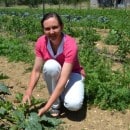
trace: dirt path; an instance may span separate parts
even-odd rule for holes
[[[66,113],[61,116],[61,118],[65,123],[65,130],[109,130],[130,130],[130,111],[128,111],[124,114],[119,112],[116,112],[104,111],[97,108],[93,108],[89,109],[85,106],[84,105],[83,109],[78,112],[69,113],[71,112],[66,111]],[[11,88],[10,90],[12,94],[9,98],[9,99],[13,101],[16,93],[19,92],[24,93],[25,90],[28,83],[29,75],[30,77],[30,72],[28,72],[25,70],[32,66],[21,62],[18,63],[10,62],[5,58],[4,57],[0,57],[0,74],[2,73],[5,75],[9,76],[9,79],[0,80],[0,83],[3,83]],[[48,98],[48,93],[47,91],[45,82],[43,82],[42,77],[41,77],[34,91],[33,95],[37,98],[44,98],[44,99]]]

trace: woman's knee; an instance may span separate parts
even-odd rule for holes
[[[46,74],[51,75],[49,76],[54,76],[60,73],[61,69],[61,65],[55,60],[51,59],[49,60],[47,60],[44,65],[43,68],[43,73]]]
[[[73,111],[77,111],[81,109],[83,105],[83,99],[78,99],[80,100],[74,99],[72,100],[67,100],[69,101],[65,100],[64,103],[64,105],[68,110]]]

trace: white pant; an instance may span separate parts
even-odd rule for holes
[[[71,73],[70,77],[67,83],[66,84],[65,88],[61,95],[55,102],[52,107],[58,109],[60,107],[60,103],[63,102],[65,107],[69,110],[73,111],[77,111],[78,110],[82,107],[84,98],[84,78],[81,74],[77,73]],[[43,76],[45,81],[46,81],[48,89],[50,95],[52,94],[58,81],[61,70],[61,65],[55,60],[51,59],[51,60],[46,61],[43,67]]]

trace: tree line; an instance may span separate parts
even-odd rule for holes
[[[27,5],[31,7],[38,7],[39,4],[58,4],[56,5],[61,4],[74,4],[75,5],[81,2],[88,1],[90,0],[0,0],[0,5],[2,6],[9,7],[15,5]]]

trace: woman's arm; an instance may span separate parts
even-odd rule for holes
[[[32,92],[35,87],[40,76],[41,68],[43,64],[43,60],[41,58],[37,57],[36,56],[35,61],[32,72],[31,73],[30,81],[29,82],[28,87],[24,95],[22,102],[25,103],[26,101],[30,102],[28,103],[31,104],[30,99],[30,98],[32,94]]]
[[[64,63],[63,68],[62,66],[62,70],[60,76],[60,77],[54,91],[53,92],[49,99],[47,103],[44,107],[40,109],[38,115],[40,116],[46,112],[48,109],[49,111],[49,109],[56,100],[61,94],[63,91],[67,81],[69,78],[69,76],[72,70],[73,65],[70,63]]]

